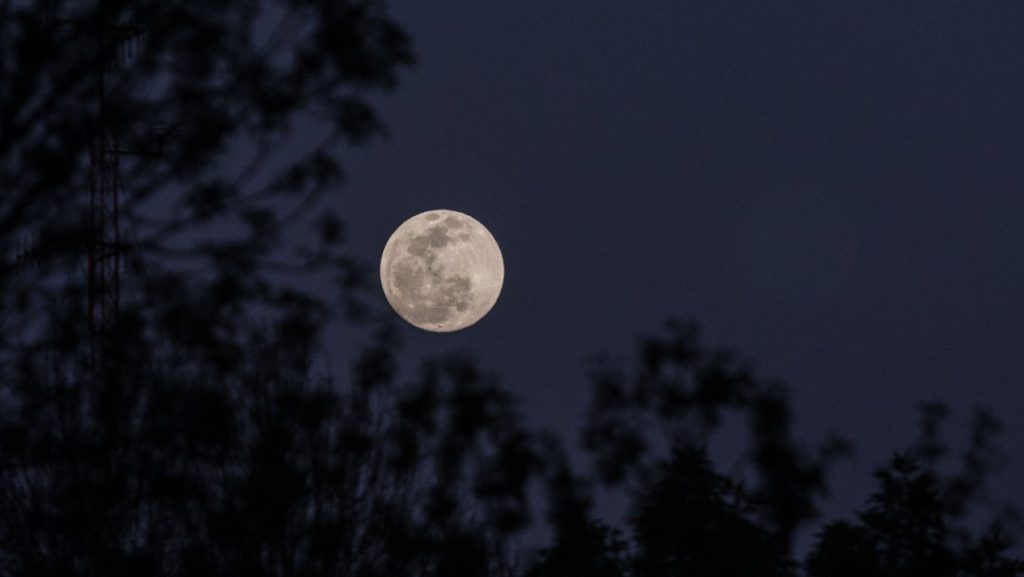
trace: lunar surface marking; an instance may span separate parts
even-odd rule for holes
[[[472,325],[489,312],[497,300],[503,282],[504,270],[502,257],[497,243],[484,226],[470,216],[451,210],[434,210],[417,215],[403,223],[393,234],[385,247],[381,261],[381,280],[386,298],[400,316],[417,327],[436,332],[450,332]]]

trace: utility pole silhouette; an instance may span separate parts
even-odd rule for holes
[[[108,90],[108,70],[121,64],[122,55],[128,56],[132,50],[123,50],[126,46],[131,48],[142,31],[136,26],[112,22],[109,14],[110,0],[97,0],[94,28],[96,36],[96,89],[97,117],[90,147],[90,192],[88,218],[88,250],[86,275],[91,365],[96,368],[104,361],[105,343],[110,339],[116,343],[118,318],[121,296],[121,277],[124,253],[131,247],[125,243],[120,219],[122,190],[120,174],[120,132],[116,119],[112,117],[111,99],[117,97]]]
[[[122,83],[110,81],[134,58],[143,29],[133,22],[121,22],[118,0],[97,0],[91,13],[67,17],[57,14],[52,2],[43,3],[41,16],[49,28],[67,27],[79,41],[74,43],[75,47],[90,51],[93,113],[89,139],[89,158],[88,206],[84,218],[84,235],[68,235],[56,230],[40,230],[21,240],[15,250],[15,270],[24,271],[67,249],[85,257],[82,270],[84,274],[90,365],[95,369],[101,366],[110,351],[105,350],[109,344],[117,342],[118,319],[122,296],[121,284],[126,253],[132,248],[123,229],[121,204],[124,198],[121,174],[122,156],[158,156],[167,137],[175,126],[147,126],[144,135],[125,135],[120,111]]]

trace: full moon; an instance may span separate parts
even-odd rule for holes
[[[399,226],[391,236],[384,249],[380,265],[381,284],[388,302],[401,317],[416,327],[433,332],[451,332],[465,328],[475,323],[488,313],[497,301],[504,280],[504,264],[497,242],[483,225],[468,215],[453,210],[431,210],[412,217]]]

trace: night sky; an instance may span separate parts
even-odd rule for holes
[[[832,513],[843,513],[863,502],[872,487],[871,470],[914,439],[917,401],[944,400],[955,411],[948,439],[959,448],[972,407],[987,406],[1007,425],[1000,444],[1013,463],[993,484],[995,496],[1009,499],[1024,482],[1024,378],[1024,3],[1019,0],[610,1],[426,2],[393,1],[393,13],[414,38],[419,64],[380,108],[392,137],[346,155],[349,182],[337,198],[357,254],[375,265],[389,235],[403,220],[426,209],[447,208],[469,213],[488,227],[503,248],[506,270],[505,288],[494,310],[477,325],[456,334],[432,334],[402,324],[408,352],[469,351],[519,398],[530,422],[559,431],[574,444],[589,395],[585,360],[593,353],[631,354],[641,334],[655,332],[668,317],[698,321],[708,344],[732,348],[753,362],[760,375],[787,383],[793,393],[799,434],[806,440],[834,431],[854,440],[858,456],[835,468]]]

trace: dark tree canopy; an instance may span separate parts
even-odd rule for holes
[[[120,189],[121,240],[127,245],[126,296],[143,294],[140,312],[175,317],[179,326],[166,328],[168,333],[203,330],[182,316],[199,310],[205,323],[229,327],[239,311],[254,302],[286,313],[315,303],[304,302],[300,283],[281,280],[315,274],[348,288],[358,283],[363,270],[339,248],[344,229],[323,200],[338,191],[344,175],[339,160],[346,143],[359,143],[384,132],[369,97],[395,88],[400,69],[412,62],[410,42],[381,1],[243,0],[198,2],[37,0],[0,2],[0,207],[0,246],[4,254],[0,291],[5,326],[4,345],[18,346],[39,322],[38,313],[66,300],[62,293],[83,289],[82,274],[69,274],[104,232],[89,211],[90,191]],[[14,275],[12,257],[18,251],[31,253]],[[105,163],[108,182],[97,183],[96,167]],[[202,294],[204,300],[184,306],[178,301]],[[164,312],[147,309],[153,303],[164,305]],[[227,334],[206,334],[225,341]]]
[[[996,465],[991,436],[999,429],[995,420],[984,411],[976,413],[968,447],[963,456],[961,469],[952,474],[943,474],[940,465],[948,450],[939,439],[940,423],[949,411],[939,403],[922,404],[921,438],[911,450],[895,454],[886,466],[874,472],[878,486],[854,521],[836,521],[828,524],[820,531],[815,547],[807,558],[806,566],[809,577],[858,575],[980,577],[1012,576],[1024,573],[1024,562],[1012,555],[1010,550],[1019,532],[1019,516],[1014,507],[992,501],[985,491],[985,483]],[[993,514],[979,531],[975,527],[979,522],[970,516],[986,510]]]
[[[753,516],[754,509],[743,491],[727,478],[715,472],[703,451],[677,449],[657,474],[651,486],[641,493],[635,505],[636,511],[632,524],[637,547],[632,575],[636,577],[675,576],[709,577],[723,574],[740,575],[756,573],[767,577],[791,574],[786,553],[770,531]]]

